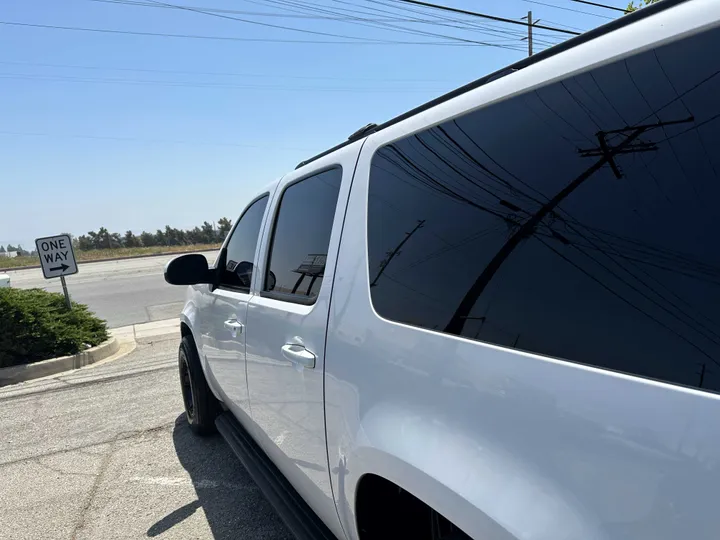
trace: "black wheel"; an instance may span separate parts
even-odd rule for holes
[[[195,434],[203,436],[216,432],[215,420],[220,411],[220,405],[206,382],[195,344],[190,336],[184,336],[181,342],[178,359],[180,382],[187,420],[190,427]]]

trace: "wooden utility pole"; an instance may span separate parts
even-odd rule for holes
[[[532,11],[528,11],[527,19],[528,23],[528,38],[527,36],[528,44],[528,56],[533,56],[533,39],[532,30],[533,26],[532,15]]]
[[[643,125],[596,133],[600,143],[599,151],[602,155],[601,159],[586,170],[555,195],[534,214],[530,216],[497,252],[467,292],[444,330],[447,333],[458,335],[462,334],[466,321],[478,299],[501,266],[524,239],[528,238],[534,234],[536,227],[570,195],[595,173],[606,165],[610,164],[614,171],[617,167],[613,161],[616,155],[633,151],[632,143],[642,134],[650,130],[670,125],[693,122],[694,118],[690,118],[682,120]],[[607,144],[606,136],[612,134],[626,134],[624,140],[613,148]],[[637,148],[643,151],[647,151],[647,143],[640,143]]]
[[[521,38],[528,41],[528,56],[532,56],[534,51],[533,50],[533,26],[540,22],[540,19],[536,20],[533,20],[532,11],[528,11],[527,17],[522,17],[522,21],[523,20],[527,19],[528,34],[526,38]]]

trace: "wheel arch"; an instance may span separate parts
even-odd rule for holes
[[[346,520],[350,517],[341,509],[352,510],[355,530],[358,531],[358,502],[370,474],[380,477],[412,495],[473,538],[553,540],[580,538],[598,540],[604,537],[591,515],[574,501],[571,495],[538,472],[538,468],[519,459],[507,449],[491,440],[482,440],[478,434],[466,431],[428,411],[410,411],[404,406],[390,404],[372,408],[363,418],[354,449],[347,454],[345,493],[338,493],[338,505]]]
[[[196,348],[204,376],[212,393],[218,401],[223,401],[222,395],[219,391],[219,386],[211,371],[208,368],[206,359],[201,350],[201,342],[197,339],[193,330],[193,321],[195,310],[194,306],[188,304],[180,315],[180,329],[181,339],[189,337]]]

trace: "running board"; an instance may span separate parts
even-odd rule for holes
[[[337,540],[336,538],[301,497],[284,476],[275,466],[230,412],[224,412],[216,420],[217,429],[240,460],[252,478],[275,509],[285,524],[298,540]]]

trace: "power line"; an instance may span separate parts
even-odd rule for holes
[[[314,15],[293,15],[309,18],[329,19],[384,30],[436,38],[440,38],[477,45],[492,46],[517,50],[513,47],[507,46],[494,42],[480,41],[404,27],[396,24],[390,24],[391,21],[406,21],[437,25],[434,21],[425,21],[413,19],[403,19],[393,18],[382,21],[341,14],[336,11],[318,8],[313,6],[308,6],[303,9],[312,12],[327,14],[322,16]],[[337,35],[266,23],[226,15],[223,13],[235,13],[246,14],[246,12],[213,8],[208,8],[167,3],[154,0],[135,1],[131,0],[90,0],[92,1],[124,5],[182,10],[257,25],[294,31],[338,37]],[[357,37],[353,36],[352,39],[367,40],[374,40],[371,38]],[[262,15],[283,15],[263,13]],[[289,4],[297,6],[299,4]],[[286,7],[282,9],[290,9]]]
[[[230,20],[271,28],[323,36],[347,39],[353,39],[362,40],[367,38],[352,36],[348,36],[325,32],[303,29],[251,20],[219,13],[211,12],[200,9],[172,4],[167,3],[154,0],[146,0],[151,3],[168,8],[182,10],[214,17]]]
[[[577,3],[579,3],[593,6],[618,11],[624,13],[628,13],[630,12],[626,9],[616,7],[589,1],[587,0],[570,0]]]
[[[179,140],[157,139],[148,139],[133,137],[109,136],[101,136],[78,134],[59,134],[36,132],[28,132],[5,130],[0,130],[0,135],[38,137],[61,138],[82,139],[127,142],[153,143],[168,144],[176,144],[210,146],[215,146],[247,148],[283,149],[283,150],[307,152],[312,150],[307,148],[289,147],[281,147],[274,145],[262,145],[224,142],[191,141]]]
[[[352,86],[348,87],[316,86],[304,86],[249,84],[220,83],[197,81],[171,81],[136,79],[121,79],[93,77],[79,77],[63,75],[0,73],[0,79],[13,80],[59,82],[110,84],[121,84],[137,86],[154,86],[200,88],[221,89],[251,89],[289,91],[336,92],[364,93],[421,92],[434,92],[440,90],[434,89],[413,87],[397,87],[383,88],[375,86],[365,87]]]
[[[478,17],[505,23],[526,26],[528,24],[516,20],[470,11],[425,2],[418,0],[395,0],[398,2],[408,3],[436,9]],[[573,35],[580,35],[579,32],[572,31],[565,29],[541,25],[536,25],[533,27]]]
[[[473,21],[444,16],[434,13],[433,16],[435,20],[433,24],[438,25],[451,27],[491,35],[495,35],[512,36],[518,39],[525,36],[525,32],[511,30],[507,28],[498,26],[489,26],[490,22],[482,25]],[[427,16],[428,11],[412,9],[406,5],[400,6],[386,3],[379,0],[365,0],[365,2],[376,4],[393,9],[398,10],[403,14],[407,12]],[[398,15],[398,13],[384,9],[374,8],[368,8],[375,12],[393,15]],[[334,0],[335,2],[345,4],[356,5],[344,0]],[[547,34],[536,34],[551,37],[557,40],[558,36]],[[416,22],[423,22],[423,19],[410,19]],[[275,3],[282,0],[267,0]],[[439,21],[446,21],[445,23],[437,22]],[[466,26],[457,26],[459,24]]]
[[[309,30],[261,22],[203,10],[194,8],[181,6],[174,4],[167,3],[156,0],[146,0],[151,3],[169,8],[182,10],[214,17],[237,21],[249,24],[298,32],[334,37],[349,37],[336,34]],[[399,28],[407,33],[413,33],[433,37],[437,37],[475,44],[482,45],[490,45],[490,44],[467,39],[439,34],[403,29],[400,27],[395,26],[395,30]],[[349,38],[361,40],[366,38],[351,36]]]
[[[558,21],[552,21],[545,18],[544,19],[544,20],[553,25],[583,32],[587,31],[588,30],[582,28],[557,22]]]
[[[247,15],[259,17],[280,18],[290,18],[316,20],[326,20],[343,21],[352,20],[353,17],[345,15],[327,16],[306,14],[278,13],[262,12],[228,9],[212,7],[188,6],[184,5],[180,7],[199,9],[209,12]],[[152,4],[147,1],[133,0],[88,0],[88,1],[101,3],[127,5],[133,6],[169,9],[174,9],[163,5]],[[372,20],[372,22],[412,22],[417,20],[410,18],[385,17]],[[433,23],[429,20],[424,22]]]
[[[471,44],[452,42],[424,41],[405,41],[383,40],[353,41],[323,40],[308,40],[265,38],[251,38],[189,34],[180,34],[134,31],[65,26],[24,23],[13,21],[0,21],[0,24],[12,26],[48,29],[124,35],[131,35],[157,37],[162,37],[224,41],[278,43],[307,44],[365,45],[424,45],[461,46],[474,46]]]
[[[75,69],[90,70],[152,73],[173,74],[214,76],[245,77],[308,80],[364,81],[369,82],[411,82],[434,83],[448,83],[452,81],[437,79],[413,79],[373,78],[351,77],[313,76],[274,74],[242,73],[236,72],[214,72],[139,68],[100,66],[92,66],[72,64],[61,64],[28,62],[10,61],[0,60],[0,64],[18,66],[28,66]],[[111,1],[109,0],[94,0],[98,1]]]
[[[554,4],[547,3],[536,0],[521,0],[528,3],[530,3],[550,7],[555,9],[578,13],[605,19],[610,20],[614,20],[614,18],[608,16],[590,12],[571,8],[559,6]]]

